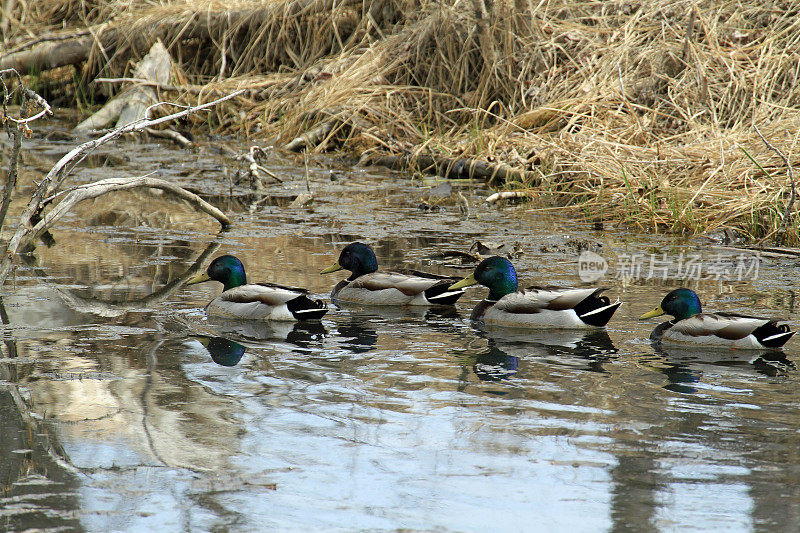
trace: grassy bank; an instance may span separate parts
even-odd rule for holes
[[[64,67],[41,75],[76,81],[72,89],[79,106],[98,98],[111,87],[90,83],[96,77],[125,77],[157,38],[163,41],[177,65],[172,80],[187,92],[163,94],[163,99],[208,99],[235,88],[249,88],[247,95],[213,113],[202,126],[285,143],[323,123],[330,127],[315,150],[344,150],[353,155],[418,154],[497,161],[527,171],[521,179],[504,183],[503,188],[528,190],[543,208],[557,208],[592,221],[622,223],[635,228],[690,234],[732,227],[751,241],[799,244],[795,206],[791,205],[785,231],[781,228],[793,188],[784,161],[759,135],[794,161],[800,122],[800,7],[795,2],[743,0],[720,5],[712,1],[470,1],[382,0],[371,2],[308,0],[272,2],[63,1],[45,0],[14,8],[17,20],[10,24],[5,49],[23,45],[31,36],[91,27],[97,38],[89,60],[76,68]]]

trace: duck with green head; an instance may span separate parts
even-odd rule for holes
[[[464,290],[449,290],[456,279],[427,273],[418,272],[408,273],[379,271],[377,259],[371,247],[361,242],[355,242],[347,245],[341,252],[338,261],[320,272],[325,274],[344,269],[351,272],[350,276],[336,285],[331,294],[331,299],[346,302],[374,305],[409,306],[426,306],[453,305],[464,294]]]
[[[599,296],[605,290],[601,288],[575,289],[555,287],[535,287],[519,290],[516,271],[510,261],[500,256],[493,256],[482,261],[471,275],[452,286],[451,290],[478,284],[489,288],[489,293],[485,299],[476,305],[470,319],[481,321],[485,324],[510,327],[529,328],[555,327],[560,328],[593,328],[605,326],[622,302],[611,303],[607,296]]]
[[[700,299],[695,292],[687,288],[679,288],[668,293],[654,310],[642,315],[639,319],[646,319],[667,314],[675,319],[659,324],[650,335],[651,340],[670,343],[685,343],[746,349],[780,348],[795,334],[786,324],[780,324],[778,320],[768,319],[731,313],[703,313]]]
[[[305,289],[292,288],[273,284],[248,284],[244,267],[239,259],[231,255],[223,255],[213,260],[205,271],[184,283],[190,285],[212,280],[223,283],[223,293],[205,307],[207,314],[238,319],[291,321],[319,319],[329,310],[322,301],[309,298]]]

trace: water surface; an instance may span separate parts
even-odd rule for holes
[[[524,284],[579,285],[577,255],[587,244],[617,266],[629,254],[698,254],[707,262],[721,252],[702,239],[684,241],[583,224],[540,203],[498,208],[481,201],[490,192],[480,184],[456,184],[452,194],[428,181],[311,158],[309,166],[273,155],[269,165],[285,182],[268,185],[265,196],[233,181],[235,169],[216,152],[217,140],[192,153],[151,142],[125,140],[96,154],[75,176],[77,182],[158,170],[161,176],[201,192],[235,219],[233,229],[218,235],[215,222],[163,197],[137,191],[84,204],[51,234],[55,244],[40,247],[2,291],[3,346],[0,361],[0,528],[61,530],[500,531],[796,531],[800,509],[798,473],[800,402],[796,339],[781,354],[654,349],[646,339],[655,322],[637,322],[678,281],[654,279],[615,280],[613,267],[600,283],[625,302],[606,331],[521,333],[475,329],[467,316],[484,291],[474,288],[451,312],[335,307],[320,323],[247,325],[207,319],[201,308],[221,290],[212,283],[171,291],[168,284],[219,253],[234,253],[245,262],[250,279],[302,286],[323,299],[342,274],[318,275],[348,242],[359,239],[373,244],[383,268],[414,268],[457,276],[471,272],[448,252],[467,251],[476,240],[514,244],[524,253],[514,260]],[[785,317],[795,322],[795,258],[764,257],[756,279],[689,281],[711,308]],[[30,181],[69,148],[56,125],[28,142],[21,193],[31,192]],[[316,199],[307,207],[289,207],[293,197],[310,189]]]

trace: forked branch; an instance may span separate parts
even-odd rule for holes
[[[198,196],[170,182],[147,176],[128,178],[111,178],[76,187],[65,194],[64,198],[34,226],[24,234],[22,242],[23,249],[50,228],[79,202],[113,192],[143,187],[159,189],[169,192],[181,199],[188,201],[195,208],[212,216],[225,228],[230,225],[230,219],[221,211]]]
[[[244,91],[240,90],[213,101],[200,105],[187,107],[178,112],[156,119],[145,118],[114,129],[95,139],[86,142],[72,149],[57,162],[39,184],[35,192],[20,216],[18,226],[7,247],[5,256],[0,264],[0,284],[4,283],[8,276],[15,256],[41,234],[70,207],[79,201],[115,190],[143,186],[154,187],[169,190],[193,203],[202,210],[214,216],[224,227],[230,223],[226,216],[188,191],[164,181],[146,177],[111,180],[106,180],[74,189],[55,208],[60,214],[41,215],[47,199],[55,195],[70,172],[93,150],[127,133],[131,133],[149,128],[155,125],[181,118],[213,106],[242,94]],[[148,109],[152,109],[166,103],[158,103]]]

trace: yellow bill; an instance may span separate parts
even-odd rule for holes
[[[665,314],[663,310],[660,305],[653,310],[649,312],[642,315],[639,319],[641,320],[656,317]]]
[[[474,285],[478,283],[474,276],[474,273],[461,280],[450,286],[447,290],[453,290]]]
[[[206,271],[196,276],[186,281],[185,285],[190,285],[208,281],[211,279]]]
[[[321,271],[320,274],[325,274],[334,272],[340,270],[344,269],[343,268],[338,262],[335,262],[335,263]]]

